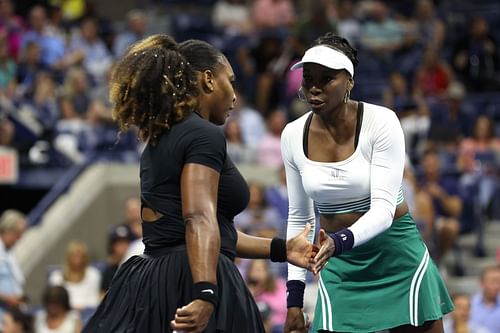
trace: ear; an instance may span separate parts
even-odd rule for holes
[[[206,93],[210,93],[214,91],[214,80],[213,73],[209,70],[204,70],[206,71],[200,73],[201,77],[200,81],[202,90]]]
[[[348,81],[348,86],[347,86],[349,91],[351,91],[353,89],[355,82],[353,79],[354,78],[349,78]]]

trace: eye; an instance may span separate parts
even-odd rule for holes
[[[303,84],[307,84],[305,85],[311,84],[313,80],[311,76],[307,75],[304,75],[303,78]]]
[[[331,81],[336,79],[336,76],[334,75],[327,75],[329,76],[324,76],[323,79],[324,82],[327,83]]]

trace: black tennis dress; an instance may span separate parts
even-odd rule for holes
[[[226,142],[221,129],[193,113],[162,135],[157,145],[147,145],[142,155],[140,168],[142,205],[160,212],[163,216],[155,222],[143,222],[143,241],[146,249],[143,255],[132,257],[122,265],[114,277],[109,290],[96,312],[83,329],[83,333],[163,333],[172,332],[170,325],[176,310],[192,301],[191,290],[193,284],[185,244],[185,226],[182,216],[180,189],[181,172],[185,163],[198,163],[212,168],[220,173],[217,207],[217,216],[221,239],[221,246],[217,270],[217,282],[219,290],[219,301],[205,332],[265,333],[258,309],[235,264],[237,234],[232,219],[247,206],[249,198],[248,186],[245,181],[226,153]]]

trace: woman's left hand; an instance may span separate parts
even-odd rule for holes
[[[214,309],[214,305],[206,301],[199,299],[195,299],[187,305],[177,309],[174,318],[170,323],[171,329],[178,332],[191,333],[200,333],[204,331],[208,324]]]
[[[332,238],[327,234],[325,230],[321,229],[319,233],[319,247],[320,245],[319,251],[314,258],[314,264],[312,268],[312,272],[317,275],[321,269],[325,266],[329,259],[334,254],[335,250],[335,244]]]
[[[314,263],[314,258],[319,249],[316,245],[309,242],[307,237],[311,230],[312,226],[308,223],[303,231],[296,236],[290,239],[286,242],[287,252],[287,261],[292,264],[300,267],[305,268],[311,271]]]

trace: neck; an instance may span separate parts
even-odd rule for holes
[[[425,174],[425,177],[428,182],[438,182],[439,178],[440,178],[439,173],[433,172],[429,172]]]
[[[62,311],[59,311],[55,312],[49,312],[47,313],[47,317],[51,319],[55,319],[64,318],[66,314],[66,313]]]
[[[6,236],[5,238],[3,234],[2,236],[0,236],[2,241],[4,245],[4,247],[7,251],[11,248],[11,244],[6,240]]]
[[[352,136],[356,121],[356,112],[351,112],[352,108],[351,107],[355,102],[350,101],[347,103],[341,103],[341,105],[330,112],[318,113],[318,116],[322,125],[328,129],[332,135],[343,137],[345,136],[350,137]]]
[[[484,304],[488,306],[492,306],[496,305],[497,301],[496,297],[494,298],[490,298],[484,297],[483,302],[484,300]]]
[[[195,112],[200,115],[200,116],[206,120],[209,120],[209,112],[207,108],[206,107],[207,102],[204,100],[202,96],[201,96],[200,100],[197,106],[198,106],[196,110],[193,112]]]

